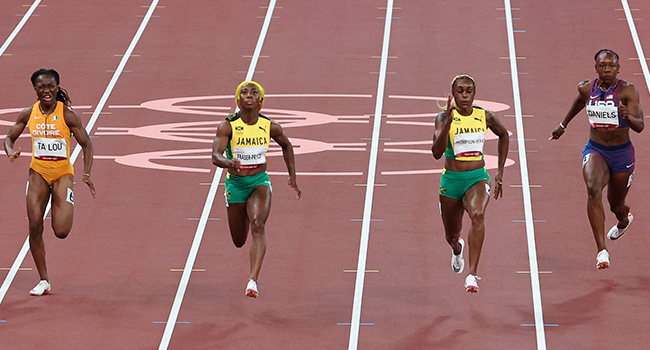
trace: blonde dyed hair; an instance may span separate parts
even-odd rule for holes
[[[245,81],[238,85],[235,96],[238,107],[242,107],[240,105],[241,90],[245,85],[250,84],[251,84],[257,87],[259,92],[260,92],[260,100],[261,104],[260,105],[260,109],[262,108],[265,92],[264,94],[264,90],[260,84],[254,81]]]

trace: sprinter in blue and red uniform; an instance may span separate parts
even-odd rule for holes
[[[644,129],[643,113],[639,101],[638,91],[633,84],[617,78],[620,67],[618,55],[612,50],[604,49],[597,52],[595,56],[595,68],[599,78],[580,82],[578,89],[578,95],[561,123],[553,129],[551,139],[557,139],[563,135],[569,122],[585,107],[591,125],[589,140],[583,152],[582,168],[588,194],[587,210],[590,223],[597,246],[596,269],[603,269],[609,267],[609,253],[606,248],[605,231],[605,214],[602,199],[603,187],[608,186],[607,197],[611,211],[615,214],[618,221],[607,233],[607,238],[615,240],[623,236],[629,227],[633,219],[629,204],[625,200],[633,179],[635,167],[635,155],[634,148],[630,140],[629,129],[639,133]]]

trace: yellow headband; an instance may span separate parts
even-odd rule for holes
[[[260,84],[254,81],[243,81],[237,88],[235,96],[237,105],[241,108],[239,101],[240,101],[240,96],[241,90],[244,85],[251,84],[255,85],[258,89],[260,93],[260,109],[261,109],[263,105],[264,95],[264,90]]]
[[[467,74],[460,74],[456,76],[453,79],[451,84],[452,90],[453,92],[453,88],[455,83],[458,79],[465,78],[470,80],[473,82],[475,89],[477,84],[475,80],[471,75]]]

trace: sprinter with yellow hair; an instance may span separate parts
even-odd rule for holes
[[[281,147],[289,176],[288,185],[295,191],[297,199],[302,199],[302,194],[296,182],[295,160],[292,144],[284,133],[280,124],[259,113],[264,101],[264,91],[260,84],[252,81],[245,81],[238,86],[235,96],[237,105],[241,109],[223,120],[219,126],[213,145],[212,160],[214,165],[227,169],[225,184],[225,196],[231,237],[236,247],[240,248],[245,244],[250,226],[252,240],[250,251],[250,276],[245,295],[254,299],[259,295],[257,284],[258,277],[266,249],[265,232],[265,224],[270,213],[272,192],[271,182],[267,172],[266,152],[271,138]]]

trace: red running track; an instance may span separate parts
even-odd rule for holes
[[[184,266],[214,171],[209,159],[212,135],[222,116],[233,111],[232,94],[248,69],[268,3],[217,4],[204,0],[184,4],[161,1],[101,114],[91,134],[96,154],[93,176],[99,196],[93,201],[84,185],[78,185],[75,224],[70,238],[60,242],[46,229],[48,264],[54,290],[47,298],[27,296],[38,278],[29,254],[18,273],[0,307],[1,349],[31,349],[46,343],[50,349],[148,349],[158,347],[168,317],[182,272],[170,271]],[[205,232],[169,349],[196,349],[343,349],[348,345],[355,280],[358,255],[370,149],[383,31],[386,2],[364,0],[360,2],[331,1],[326,3],[278,1],[254,77],[269,93],[263,112],[280,121],[299,152],[297,164],[305,200],[297,203],[286,183],[281,157],[269,157],[275,196],[267,231],[268,251],[259,281],[261,297],[251,301],[242,296],[248,273],[248,249],[237,250],[230,241],[220,187]],[[536,349],[530,277],[527,247],[524,217],[513,108],[496,112],[512,134],[510,158],[517,163],[506,168],[504,198],[490,203],[486,220],[487,233],[479,271],[481,291],[477,296],[463,292],[463,277],[449,272],[449,255],[437,209],[438,163],[428,153],[436,102],[412,97],[444,97],[454,74],[468,71],[478,79],[478,99],[513,106],[507,39],[502,2],[396,2],[393,17],[376,180],[370,233],[358,348],[363,349]],[[579,8],[560,2],[514,1],[517,51],[523,113],[525,134],[534,219],[539,266],[540,277],[547,345],[549,349],[642,348],[650,339],[644,330],[649,318],[648,290],[650,282],[642,264],[648,239],[643,233],[648,166],[644,134],[632,136],[637,152],[637,174],[628,199],[637,218],[625,239],[609,245],[613,266],[602,272],[594,268],[595,248],[585,213],[586,196],[580,173],[580,155],[589,130],[583,115],[575,120],[559,142],[546,141],[552,129],[568,109],[580,80],[594,77],[590,58],[600,47],[611,47],[621,55],[622,77],[638,86],[642,104],[650,108],[645,81],[641,75],[632,40],[618,2],[594,1]],[[146,12],[148,3],[121,1],[81,5],[73,1],[43,2],[0,60],[3,102],[0,108],[0,134],[5,134],[17,114],[5,110],[26,107],[34,101],[27,78],[38,67],[55,67],[85,123],[97,105],[113,73]],[[3,165],[1,267],[10,267],[27,235],[23,194],[29,159]],[[13,0],[0,15],[0,37],[7,38],[27,8]],[[635,18],[649,17],[650,9],[638,0],[631,3]],[[643,44],[647,44],[647,23],[635,20]],[[430,170],[428,174],[393,175],[405,171]],[[18,143],[28,153],[30,140],[23,136]],[[496,154],[496,141],[488,141],[486,151]],[[56,22],[57,40],[46,40]],[[187,98],[173,109],[169,98]],[[606,26],[611,36],[593,36]],[[615,224],[610,213],[606,227]],[[185,169],[164,170],[159,165]]]

